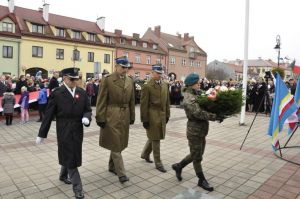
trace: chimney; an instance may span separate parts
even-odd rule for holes
[[[116,29],[115,30],[115,34],[119,36],[123,35],[122,34],[122,30]]]
[[[105,17],[99,17],[98,19],[97,17],[97,22],[96,23],[101,30],[104,31],[105,27]]]
[[[161,29],[161,27],[159,26],[155,26],[154,29],[154,34],[158,37],[160,37]]]
[[[8,4],[9,12],[12,13],[14,12],[14,0],[8,0]]]
[[[189,33],[184,33],[184,41],[188,41],[190,38],[189,37]]]
[[[140,35],[136,33],[133,33],[133,38],[135,39],[139,39]]]
[[[49,19],[49,4],[45,3],[43,6],[43,18],[47,23]]]

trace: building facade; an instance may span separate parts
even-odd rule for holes
[[[128,74],[136,78],[140,79],[144,79],[149,76],[152,69],[152,64],[161,64],[166,67],[166,54],[158,45],[158,44],[148,40],[141,39],[139,34],[135,33],[131,36],[126,35],[122,34],[122,30],[116,29],[114,33],[110,33],[105,31],[104,35],[110,38],[111,42],[116,46],[116,57],[126,56],[131,63],[132,67],[128,72]]]
[[[19,74],[19,54],[21,37],[20,32],[17,26],[16,25],[16,21],[15,17],[7,12],[5,12],[3,7],[0,7],[0,57],[1,55],[0,64],[0,74],[20,75]]]
[[[59,71],[65,68],[73,66],[79,67],[84,79],[99,73],[104,69],[112,73],[113,67],[113,57],[115,53],[115,47],[114,45],[103,42],[104,23],[103,18],[98,18],[96,23],[73,18],[52,14],[49,13],[49,4],[44,4],[42,9],[34,10],[13,6],[13,1],[9,0],[9,7],[0,6],[1,13],[13,16],[19,20],[13,24],[20,30],[21,38],[21,42],[19,48],[20,55],[17,62],[18,64],[17,68],[19,74],[29,73],[33,75],[40,70],[43,72],[43,76],[49,76],[55,71]],[[9,71],[13,70],[11,67]]]

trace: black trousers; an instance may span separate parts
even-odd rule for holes
[[[39,104],[38,106],[40,119],[38,120],[42,120],[44,117],[45,111],[47,104]]]
[[[11,125],[12,123],[13,115],[5,115],[6,121],[6,125]]]
[[[81,180],[80,175],[77,168],[73,169],[69,169],[64,166],[61,166],[60,177],[61,178],[67,178],[69,177],[72,183],[73,187],[74,194],[76,192],[81,192],[82,190],[82,184]]]

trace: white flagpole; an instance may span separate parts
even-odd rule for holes
[[[247,79],[248,61],[248,49],[249,31],[249,0],[246,0],[245,13],[245,26],[244,45],[244,56],[243,75],[243,98],[244,96],[243,104],[244,104],[241,109],[241,113],[239,125],[245,125],[245,113],[246,103],[247,85]]]

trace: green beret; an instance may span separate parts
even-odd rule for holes
[[[198,83],[198,82],[200,78],[200,77],[199,75],[195,73],[190,73],[192,74],[189,74],[186,78],[184,82],[186,86],[190,86],[195,84]]]

